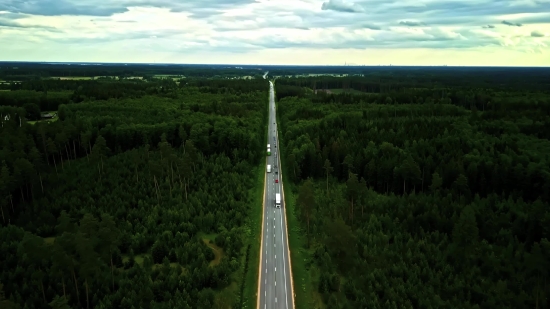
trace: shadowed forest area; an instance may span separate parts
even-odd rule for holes
[[[256,282],[245,282],[251,244],[257,239],[250,218],[257,190],[263,186],[257,183],[257,171],[264,156],[267,111],[268,83],[264,80],[190,81],[184,85],[165,79],[154,82],[132,81],[77,81],[35,80],[19,83],[20,90],[0,92],[0,110],[2,126],[0,130],[0,275],[2,308],[242,308],[255,301],[244,295],[251,285],[255,289]],[[57,111],[58,121],[39,121],[42,111]]]
[[[550,70],[525,68],[269,67],[270,77],[275,79],[288,224],[296,308],[550,308],[550,206]],[[256,303],[259,232],[263,181],[269,85],[259,67],[111,65],[97,66],[0,63],[0,308],[253,308]]]
[[[455,79],[427,72],[346,78],[327,77],[280,79],[276,81],[282,157],[287,177],[293,183],[285,182],[287,205],[299,224],[288,228],[302,235],[292,253],[294,281],[302,283],[296,287],[296,308],[548,308],[550,304],[550,159],[550,98],[547,71],[535,70],[522,76],[513,75],[513,69],[492,74],[472,69],[470,74],[456,72]]]

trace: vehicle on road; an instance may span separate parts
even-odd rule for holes
[[[275,207],[278,208],[280,208],[281,204],[281,197],[280,193],[276,193],[275,203]]]
[[[278,179],[275,179],[275,183],[278,183]]]
[[[271,165],[267,165],[267,173],[271,173]]]

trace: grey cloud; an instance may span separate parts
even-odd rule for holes
[[[284,36],[271,36],[250,42],[264,48],[286,48],[290,47],[305,48],[354,49],[377,48],[427,48],[452,49],[469,48],[483,46],[496,46],[500,45],[499,38],[492,37],[485,35],[469,31],[464,31],[454,35],[435,29],[425,29],[423,34],[398,33],[390,31],[384,31],[375,32],[372,37],[365,38],[360,35],[342,34],[337,33],[329,35],[323,40],[314,41],[308,40],[298,41],[294,41]]]
[[[515,23],[504,20],[501,23],[505,25],[511,26],[515,26],[520,27],[523,25],[520,23]]]
[[[441,14],[445,17],[452,16],[468,16],[472,17],[501,15],[525,13],[540,13],[543,9],[542,5],[538,6],[525,4],[511,5],[509,1],[504,1],[500,0],[496,1],[474,1],[460,0],[451,2],[444,1],[427,3],[422,6],[396,6],[395,10],[399,12],[421,14],[436,16]]]
[[[381,30],[381,27],[376,25],[371,24],[367,24],[363,23],[364,24],[360,24],[355,28],[364,29],[377,30]]]
[[[12,20],[21,19],[28,17],[28,15],[17,13],[8,12],[6,13],[0,13],[0,19],[8,19]],[[0,8],[2,5],[3,4],[0,4]]]
[[[531,33],[531,37],[543,37],[545,36],[542,32],[538,31],[532,31]]]
[[[181,35],[181,31],[177,30],[158,30],[154,31],[131,31],[123,33],[110,33],[110,34],[98,37],[88,37],[82,36],[77,38],[71,37],[52,38],[51,41],[55,41],[60,43],[69,44],[94,44],[99,43],[118,42],[128,40],[132,40],[147,39],[155,37],[157,39],[168,39],[177,35]]]
[[[491,29],[496,27],[493,25],[485,25],[487,26],[483,26],[482,28],[486,28]]]
[[[266,28],[289,28],[294,29],[309,30],[309,27],[303,23],[302,19],[297,16],[280,14],[276,14],[279,16],[270,16],[270,18],[265,18],[259,19],[254,16],[249,15],[237,18],[233,17],[220,17],[220,16],[209,18],[209,23],[214,26],[214,30],[219,31],[243,31]],[[247,21],[246,23],[238,22],[241,21]],[[266,16],[265,14],[260,16]]]
[[[3,0],[0,4],[0,10],[3,10],[15,13],[22,13],[26,14],[50,16],[65,15],[107,16],[117,13],[127,12],[127,8],[123,6],[111,6],[106,2],[99,5],[96,1],[84,0],[79,1],[55,0],[25,1],[23,0]]]
[[[426,3],[420,6],[417,5],[413,6],[407,2],[397,1],[368,0],[369,10],[364,14],[358,14],[362,20],[366,19],[383,24],[387,24],[388,20],[395,19],[395,16],[400,16],[403,20],[416,19],[420,19],[425,23],[434,26],[447,25],[482,26],[494,22],[493,16],[500,15],[526,13],[537,13],[536,16],[523,17],[519,22],[525,23],[530,22],[550,23],[550,15],[544,15],[539,12],[545,12],[543,4],[538,2],[533,5],[526,4],[512,5],[507,1],[500,0],[494,1],[485,0],[477,1],[461,0],[449,2],[442,1]],[[358,22],[361,20],[350,20],[356,16],[351,14],[349,18],[332,21],[336,24],[343,24],[340,26],[353,22]]]
[[[424,26],[426,25],[422,22],[410,21],[400,21],[399,24],[402,25],[413,27],[420,26]]]
[[[167,0],[126,0],[99,2],[95,0],[40,0],[36,1],[16,0],[2,0],[0,3],[0,11],[6,11],[14,13],[20,13],[36,15],[52,16],[63,15],[98,16],[110,16],[117,13],[123,13],[128,11],[128,7],[137,6],[163,8],[167,8],[174,12],[188,12],[199,18],[207,17],[218,14],[220,9],[230,7],[234,7],[255,2],[255,0],[187,0],[178,2]]]
[[[0,19],[0,28],[13,28],[34,29],[40,29],[58,32],[58,29],[57,29],[53,27],[38,25],[30,25],[24,24],[10,20],[6,20]]]
[[[322,5],[321,9],[324,10],[330,10],[342,12],[354,13],[363,12],[363,8],[353,3],[344,2],[343,0],[329,0],[329,1],[322,3]]]
[[[481,40],[477,41],[455,40],[440,38],[430,40],[426,39],[422,40],[418,39],[414,40],[369,40],[351,39],[342,41],[337,43],[327,42],[309,43],[311,42],[288,42],[281,40],[277,40],[273,39],[255,43],[264,48],[312,48],[343,49],[355,49],[378,48],[435,48],[439,49],[460,48],[470,48],[478,46],[487,46],[491,45],[496,46],[500,44],[494,40]]]
[[[161,8],[169,8],[171,12],[184,12],[191,13],[192,17],[197,18],[209,18],[209,17],[221,14],[223,9],[232,8],[254,3],[257,1],[255,0],[183,0],[178,2],[170,0],[121,0],[127,6],[145,6]]]

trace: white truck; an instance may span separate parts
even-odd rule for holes
[[[267,173],[271,173],[271,165],[267,165]]]
[[[280,208],[281,204],[281,197],[280,193],[276,193],[275,202],[275,206],[276,208]]]

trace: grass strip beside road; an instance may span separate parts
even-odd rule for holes
[[[245,280],[246,282],[243,294],[244,299],[242,309],[247,309],[256,308],[258,295],[258,281],[260,257],[261,237],[262,232],[263,204],[265,184],[265,171],[266,167],[265,162],[257,168],[256,186],[254,188],[250,218],[250,227],[251,231],[250,238],[250,254],[248,262],[248,269]]]
[[[307,261],[310,260],[309,253],[305,248],[306,244],[303,232],[298,221],[295,200],[296,185],[290,179],[290,177],[286,176],[283,182],[284,198],[284,206],[286,209],[288,236],[288,244],[290,249],[294,294],[294,299],[295,309],[307,309],[314,308],[314,302],[312,296],[313,289],[310,274],[306,266]],[[281,168],[284,175],[290,175],[290,171],[287,167],[285,160],[281,138],[282,134],[279,134],[279,152],[281,163]]]

